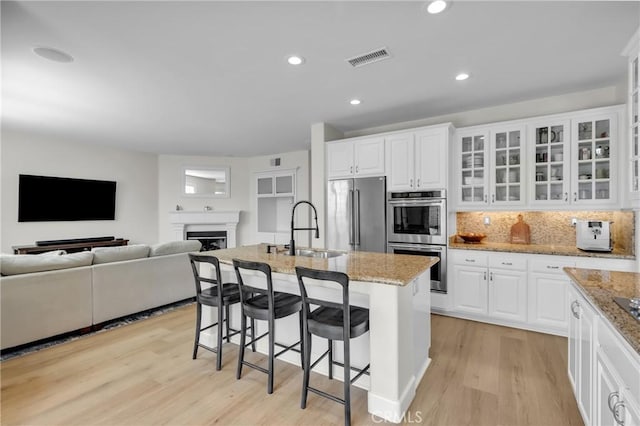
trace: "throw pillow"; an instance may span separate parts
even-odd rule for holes
[[[92,251],[94,254],[93,264],[97,264],[131,260],[149,257],[149,246],[141,244],[136,245],[132,245],[113,247],[101,247],[93,248]]]
[[[197,240],[184,240],[180,241],[174,241],[165,243],[161,243],[151,246],[149,256],[151,257],[167,255],[172,254],[192,252],[197,252],[201,250],[202,244]]]

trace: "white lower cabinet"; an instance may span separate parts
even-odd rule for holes
[[[457,264],[454,270],[454,279],[456,284],[454,300],[455,309],[459,311],[472,313],[483,314],[487,314],[487,268]]]
[[[535,256],[530,262],[530,271],[528,277],[528,323],[538,330],[565,335],[567,331],[568,321],[567,299],[569,280],[561,268],[574,266],[573,260],[556,256]]]
[[[631,271],[636,268],[634,260],[551,255],[498,252],[449,248],[448,285],[451,304],[449,309],[434,309],[439,313],[479,320],[563,336],[567,336],[570,314],[568,295],[567,291],[570,281],[562,268],[569,267]]]
[[[523,271],[489,268],[488,302],[489,300],[488,313],[490,317],[511,321],[526,322],[526,289],[527,283],[526,270]]]
[[[460,312],[480,315],[499,320],[522,322],[526,321],[526,259],[518,259],[513,256],[492,255],[491,260],[486,252],[454,251],[452,258],[455,288],[454,293],[454,309]]]
[[[568,372],[579,409],[585,425],[610,426],[640,426],[640,361],[640,357],[609,324],[607,319],[599,315],[586,299],[570,284],[568,293],[571,316],[569,322],[568,357]]]
[[[624,380],[620,376],[616,370],[614,365],[602,351],[598,351],[596,358],[596,391],[595,400],[597,404],[595,408],[595,425],[609,426],[616,426],[620,425],[629,426],[636,426],[640,425],[640,411],[629,388],[625,384]]]
[[[593,406],[595,338],[594,322],[596,317],[596,313],[576,290],[571,288],[569,295],[569,308],[571,316],[569,322],[568,351],[569,376],[573,386],[578,407],[586,425],[591,424],[592,420]]]

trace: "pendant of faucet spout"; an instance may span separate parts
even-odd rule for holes
[[[291,233],[289,251],[289,255],[295,255],[295,248],[294,231],[299,230],[315,230],[315,238],[319,238],[319,229],[317,215],[317,211],[314,205],[310,201],[302,200],[295,203],[292,209],[291,220]],[[296,207],[301,204],[308,204],[312,208],[314,212],[315,228],[296,228],[294,223],[295,213]]]

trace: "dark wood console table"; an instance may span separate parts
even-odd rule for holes
[[[38,254],[55,250],[64,250],[69,253],[85,251],[88,251],[95,247],[111,247],[128,245],[128,240],[126,239],[119,238],[114,240],[94,242],[84,242],[53,245],[46,245],[42,246],[34,245],[12,246],[15,254]]]

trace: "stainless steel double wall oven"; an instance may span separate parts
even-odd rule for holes
[[[441,260],[431,268],[431,290],[435,292],[447,293],[446,272],[447,244],[446,209],[446,190],[433,190],[431,191],[409,192],[389,192],[387,202],[387,253],[419,255],[437,257]]]

